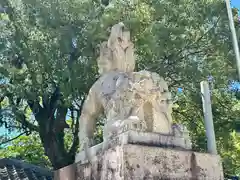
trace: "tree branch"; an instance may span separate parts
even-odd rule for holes
[[[39,130],[38,126],[35,125],[26,120],[26,118],[25,114],[18,112],[17,113],[17,109],[16,112],[13,114],[16,114],[17,118],[16,116],[16,121],[20,123],[21,123],[22,126],[29,129],[30,131],[34,131],[39,132]]]
[[[83,105],[85,101],[85,97],[84,97],[81,102],[80,106],[79,107],[79,111],[77,113],[77,117],[75,126],[75,130],[73,134],[73,142],[71,147],[69,151],[70,156],[71,155],[75,155],[75,153],[77,150],[77,148],[79,144],[78,138],[79,126],[79,118],[82,111]]]
[[[24,132],[15,137],[2,142],[1,142],[0,146],[4,144],[8,143],[14,140],[27,133],[28,132]]]
[[[6,97],[8,97],[10,104],[12,107],[12,111],[14,114],[17,122],[21,123],[21,124],[25,130],[25,128],[27,128],[31,131],[35,131],[38,132],[39,130],[37,126],[26,120],[26,118],[25,114],[21,112],[22,111],[18,109],[18,105],[20,105],[21,98],[17,97],[17,102],[15,103],[13,99],[13,95],[10,93],[6,94]]]
[[[42,115],[44,114],[43,109],[40,105],[39,102],[32,100],[27,100],[28,105],[33,113],[35,117],[38,122],[42,119]]]
[[[68,108],[63,106],[61,106],[57,108],[57,112],[56,119],[54,125],[54,130],[55,128],[56,132],[60,132],[62,130],[66,128],[69,128],[69,126],[66,122],[66,115],[68,111]]]
[[[72,107],[70,107],[71,115],[70,116],[72,120],[71,128],[72,130],[72,134],[74,131],[74,126],[75,122],[74,113],[74,108]]]

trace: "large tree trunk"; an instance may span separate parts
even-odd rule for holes
[[[78,144],[78,136],[77,138],[78,130],[78,121],[76,121],[79,117],[75,117],[75,122],[73,133],[73,140],[72,145],[68,151],[64,144],[64,128],[67,128],[67,125],[65,121],[65,118],[69,107],[64,106],[64,98],[60,92],[60,88],[53,82],[51,82],[51,85],[56,85],[55,90],[50,96],[47,92],[45,95],[42,95],[42,104],[41,106],[38,98],[39,94],[36,94],[37,99],[31,99],[33,98],[26,99],[28,104],[32,111],[39,126],[30,123],[23,117],[20,123],[22,124],[31,131],[35,131],[39,133],[45,152],[53,166],[54,170],[58,169],[73,163],[75,159],[75,154],[77,150]],[[19,25],[18,27],[19,21],[15,11],[11,6],[11,3],[7,0],[3,0],[0,4],[4,7],[4,12],[8,15],[9,19],[13,24],[15,31],[15,35],[12,37],[15,38],[16,44],[21,48],[16,48],[16,53],[18,57],[24,60],[24,57],[21,53],[24,45],[28,44],[27,39],[21,29]],[[71,58],[73,60],[78,58],[80,54],[73,54]],[[0,7],[0,11],[3,11],[3,8]],[[25,65],[28,60],[25,60]],[[55,112],[58,114],[55,117]],[[28,98],[28,96],[23,98]],[[59,101],[62,103],[60,105]]]
[[[40,135],[43,146],[45,150],[46,155],[48,156],[50,161],[52,165],[54,170],[56,170],[74,163],[75,157],[75,152],[67,152],[64,146],[64,131],[62,130],[59,132],[55,132],[52,130],[51,129],[48,133],[42,132],[40,132]]]
[[[44,107],[39,106],[39,102],[33,102],[29,101],[28,103],[34,113],[39,126],[39,133],[45,152],[49,159],[51,163],[54,170],[56,170],[71,164],[74,163],[75,158],[75,154],[77,150],[78,144],[78,122],[77,120],[73,129],[73,139],[72,146],[69,148],[66,147],[64,143],[64,129],[69,127],[68,126],[65,121],[66,116],[68,108],[64,107],[65,106],[57,105],[58,106],[53,105],[57,98],[52,98],[49,103],[44,102]],[[55,112],[57,112],[56,114],[55,116]]]

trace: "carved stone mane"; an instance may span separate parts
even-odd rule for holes
[[[124,24],[120,22],[112,27],[110,35],[108,41],[107,45],[108,47],[112,52],[113,60],[118,70],[124,72],[133,72],[135,67],[134,49],[134,45],[133,44],[130,40],[130,32],[126,30]]]

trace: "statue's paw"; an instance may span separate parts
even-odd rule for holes
[[[123,121],[123,125],[132,125],[139,124],[140,123],[140,119],[136,116],[131,116],[129,117]]]
[[[172,126],[172,131],[174,136],[176,136],[188,138],[189,136],[189,132],[185,125],[179,124],[174,123]]]
[[[138,117],[136,116],[131,116],[127,119],[131,122],[134,123],[138,123],[140,121]]]
[[[117,131],[118,129],[123,127],[124,123],[123,121],[119,120],[118,120],[112,124],[111,127],[112,132],[113,131]]]
[[[147,129],[147,128],[146,124],[144,120],[140,120],[137,116],[130,116],[130,117],[125,120],[124,119],[125,125],[129,127],[129,129],[140,131],[143,131]]]

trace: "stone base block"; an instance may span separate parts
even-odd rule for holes
[[[76,163],[76,179],[79,180],[145,180],[223,180],[223,172],[220,158],[219,156],[189,151],[184,151],[157,147],[153,147],[138,145],[127,144],[127,145],[113,147],[107,150],[101,155],[97,156],[95,160],[92,164],[86,163],[87,164]]]
[[[191,150],[191,142],[189,138],[184,137],[180,137],[167,134],[156,133],[148,132],[142,132],[130,130],[130,131],[125,132],[113,138],[106,142],[104,142],[95,146],[94,146],[89,149],[91,156],[94,156],[110,148],[112,148],[116,146],[128,144],[134,144],[148,146],[161,147],[178,149],[183,150]],[[84,152],[80,152],[80,153],[76,155],[76,159],[75,162],[79,162],[80,161],[83,163],[87,162],[86,159],[85,154]]]
[[[76,157],[76,164],[64,168],[55,172],[56,178],[55,180],[78,180],[223,180],[223,173],[220,156],[203,153],[192,152],[190,140],[186,137],[181,137],[170,135],[156,133],[140,132],[132,130],[121,134],[107,141],[90,148],[87,151],[91,161],[89,162],[85,156],[85,152],[80,152]]]

